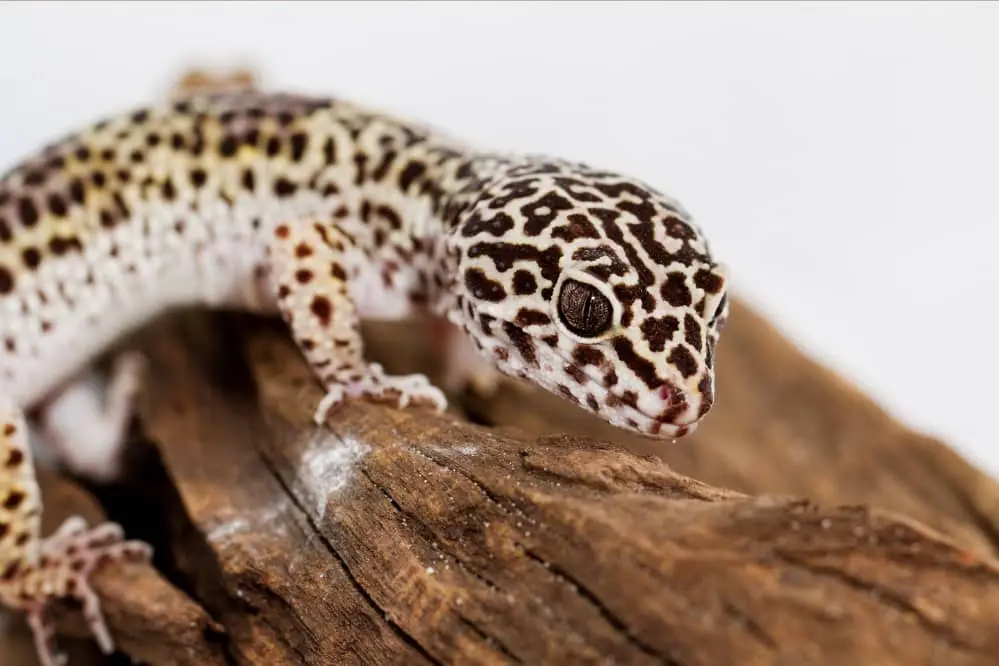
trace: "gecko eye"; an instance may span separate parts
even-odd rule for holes
[[[573,280],[566,280],[561,289],[557,308],[559,317],[568,330],[581,337],[590,338],[598,336],[610,327],[612,320],[612,308],[608,299],[596,288],[591,285]]]

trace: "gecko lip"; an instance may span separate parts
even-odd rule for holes
[[[665,385],[654,392],[661,402],[654,411],[643,409],[633,400],[625,400],[616,392],[608,391],[608,395],[619,401],[620,405],[625,406],[638,419],[633,418],[625,427],[642,434],[654,436],[680,437],[693,431],[700,420],[697,414],[689,409],[689,402],[685,395],[678,389],[669,385]]]

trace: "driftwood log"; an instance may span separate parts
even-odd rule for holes
[[[150,366],[127,483],[93,490],[110,516],[157,546],[156,566],[103,569],[95,579],[119,648],[137,661],[154,664],[906,664],[996,664],[999,653],[999,565],[996,561],[998,486],[937,442],[912,434],[835,376],[804,357],[752,311],[738,303],[719,354],[720,402],[711,419],[688,441],[659,445],[607,428],[562,400],[510,382],[493,399],[456,395],[449,415],[354,404],[334,414],[325,430],[311,426],[310,416],[321,392],[279,323],[239,316],[186,313],[161,321],[128,343],[148,355]],[[392,324],[367,331],[372,353],[395,372],[438,369],[421,331]],[[45,484],[50,524],[82,505],[90,516],[99,508],[69,481],[47,474]],[[59,622],[77,664],[100,664],[75,611],[66,608]],[[35,664],[20,627],[3,647],[16,666]],[[737,488],[726,491],[691,477]]]
[[[94,578],[120,652],[109,660],[97,654],[74,608],[60,610],[61,641],[76,666],[134,662],[158,665],[329,664],[595,664],[740,665],[995,665],[999,651],[999,486],[941,443],[904,428],[835,374],[804,356],[761,317],[738,301],[718,352],[720,402],[697,434],[673,444],[659,444],[615,430],[556,397],[507,381],[496,396],[455,395],[449,415],[350,404],[319,430],[309,417],[321,393],[284,331],[272,322],[232,315],[178,314],[147,329],[128,342],[150,359],[150,371],[125,480],[115,487],[88,488],[50,471],[42,476],[48,532],[68,514],[107,515],[156,547],[155,563],[104,568]],[[394,372],[422,371],[439,378],[439,366],[422,331],[395,325],[368,328],[371,354]],[[182,78],[171,95],[206,89],[257,87],[255,73],[196,70]],[[36,666],[29,635],[17,619],[0,639],[0,665]]]

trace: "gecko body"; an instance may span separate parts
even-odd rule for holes
[[[112,476],[142,364],[132,356],[119,357],[99,401],[83,383],[92,360],[125,334],[172,307],[198,305],[280,315],[327,393],[316,411],[317,423],[344,400],[374,398],[444,409],[445,395],[421,375],[391,376],[365,359],[358,327],[360,320],[422,316],[446,321],[457,334],[464,375],[497,371],[533,382],[624,428],[655,436],[682,437],[704,417],[714,401],[713,352],[728,311],[725,268],[713,259],[701,231],[677,202],[633,178],[557,158],[483,153],[443,133],[344,101],[245,91],[193,96],[122,114],[63,139],[23,162],[0,179],[0,604],[28,612],[44,665],[56,663],[44,608],[53,597],[78,596],[102,648],[112,646],[86,578],[100,560],[148,556],[148,547],[125,539],[114,524],[89,528],[76,518],[45,539],[40,533],[41,504],[28,448],[25,410],[40,405],[38,428],[69,467],[97,478]]]

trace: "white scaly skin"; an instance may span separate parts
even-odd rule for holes
[[[379,399],[400,407],[421,403],[443,410],[445,396],[422,375],[393,377],[364,360],[359,320],[426,315],[451,322],[482,355],[476,363],[458,349],[459,369],[488,386],[486,366],[532,382],[582,405],[618,426],[651,435],[674,437],[690,432],[714,402],[712,354],[727,313],[724,269],[711,259],[702,233],[676,203],[634,179],[555,159],[484,154],[432,130],[341,101],[243,91],[197,96],[122,115],[62,140],[19,165],[0,180],[0,604],[29,613],[44,666],[58,662],[44,610],[51,599],[72,595],[85,601],[85,612],[103,649],[113,647],[86,578],[100,560],[149,557],[145,544],[127,541],[113,524],[89,529],[76,518],[45,540],[39,533],[41,502],[27,445],[25,410],[40,406],[40,429],[65,463],[93,478],[112,478],[141,365],[134,357],[119,360],[103,400],[89,399],[84,388],[93,359],[124,334],[172,306],[199,305],[280,314],[328,393],[316,411],[317,423],[345,399]]]

